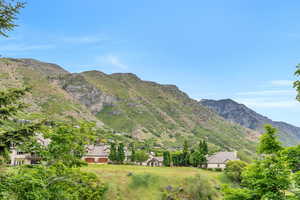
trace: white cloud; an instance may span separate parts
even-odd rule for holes
[[[96,58],[96,61],[102,64],[107,64],[123,70],[128,69],[128,66],[121,61],[120,58],[114,55],[109,54],[107,55],[101,56]]]
[[[241,92],[237,93],[237,95],[248,96],[262,96],[279,95],[296,95],[296,91],[294,90],[260,90],[262,91],[257,91]]]
[[[274,81],[270,81],[270,84],[273,86],[292,86],[293,85],[293,81],[291,80],[272,80]]]
[[[10,44],[8,45],[1,45],[0,47],[0,51],[9,51],[14,52],[25,51],[42,50],[46,50],[56,47],[53,45],[33,45],[17,44]]]

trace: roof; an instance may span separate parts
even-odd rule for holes
[[[152,161],[163,162],[163,157],[153,157],[149,159],[148,158],[147,163],[151,161],[154,162]]]
[[[109,153],[109,147],[106,145],[90,145],[87,147],[87,151],[88,151],[86,155],[87,156],[105,157],[107,157]]]
[[[208,157],[207,162],[209,164],[224,164],[228,161],[233,160],[240,160],[237,157],[236,152],[218,152]]]

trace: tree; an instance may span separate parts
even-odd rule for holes
[[[201,166],[201,168],[204,164],[204,167],[207,163],[207,161],[206,157],[208,153],[208,146],[206,141],[204,140],[199,142],[199,149],[198,147],[199,155],[198,153],[199,158],[198,156],[199,163]]]
[[[260,138],[260,142],[258,148],[258,152],[261,154],[273,154],[278,152],[283,149],[276,135],[276,128],[274,128],[270,125],[265,125],[265,129],[266,131]]]
[[[136,161],[136,157],[135,153],[136,151],[134,142],[133,141],[130,145],[131,154],[130,158],[131,162],[135,162]]]
[[[117,155],[116,144],[113,142],[111,142],[110,147],[110,152],[109,156],[108,156],[110,161],[114,162],[117,161]]]
[[[247,163],[243,161],[237,160],[233,161],[229,161],[226,163],[225,174],[233,181],[237,183],[241,183],[242,179],[242,173],[244,169],[247,165]]]
[[[183,145],[182,158],[182,165],[184,166],[188,166],[189,164],[189,158],[190,154],[189,153],[189,149],[187,140],[185,140]]]
[[[5,174],[5,176],[0,176],[0,199],[3,200],[47,200],[56,200],[60,199],[77,200],[90,199],[88,200],[99,199],[104,199],[104,195],[107,190],[107,186],[100,181],[95,174],[82,172],[78,169],[68,168],[62,165],[55,165],[48,167],[41,165],[37,165],[29,167],[23,166],[9,174]]]
[[[296,99],[299,101],[300,101],[300,80],[298,80],[294,82],[294,88],[296,88],[298,94],[297,95]],[[296,67],[296,69],[295,76],[300,77],[300,65],[299,63]]]
[[[51,128],[47,129],[45,135],[44,133],[44,138],[49,140],[49,144],[46,146],[42,145],[42,149],[41,154],[42,158],[49,164],[61,163],[68,167],[79,167],[85,163],[81,158],[86,154],[86,146],[94,142],[95,138],[95,133],[93,129],[95,125],[93,123],[81,122],[77,124],[69,124],[60,122],[58,123],[54,123]]]
[[[142,163],[148,160],[149,156],[145,151],[141,150],[137,151],[136,152],[136,161],[140,163],[141,166],[142,164]]]
[[[166,166],[171,166],[171,155],[169,151],[164,151],[163,154],[163,165]]]
[[[124,144],[122,143],[121,142],[118,146],[117,155],[117,162],[121,164],[124,162],[125,158]]]
[[[291,178],[291,170],[287,167],[287,163],[280,157],[283,149],[278,142],[275,134],[276,130],[270,126],[266,126],[266,133],[261,137],[258,152],[263,153],[265,156],[246,167],[245,167],[241,175],[241,188],[232,188],[226,187],[223,189],[224,195],[224,200],[254,200],[258,199],[269,200],[283,200],[287,199],[288,193],[287,195],[286,190],[290,189],[292,185]],[[230,166],[233,167],[234,165]]]
[[[26,93],[30,91],[29,87],[24,89],[9,89],[4,91],[0,91],[0,151],[0,156],[6,160],[8,159],[8,154],[12,146],[18,146],[25,142],[29,142],[41,127],[44,121],[35,122],[27,121],[28,120],[19,119],[19,115],[23,114],[23,117],[27,117],[21,111],[26,107],[22,100]]]
[[[296,172],[300,171],[300,145],[293,147],[288,147],[284,149],[281,153],[281,158],[287,163],[287,167],[294,172]]]
[[[0,0],[0,35],[3,36],[7,37],[6,31],[7,32],[12,30],[17,26],[14,22],[16,19],[17,14],[18,14],[21,8],[24,8],[25,4],[24,2],[17,2],[14,4],[13,5],[13,0],[5,1],[7,0]]]
[[[190,154],[190,160],[189,162],[193,165],[191,166],[197,167],[201,164],[203,159],[203,154],[199,151],[197,150],[193,152]]]

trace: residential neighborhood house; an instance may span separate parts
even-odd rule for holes
[[[109,152],[109,146],[107,145],[102,144],[98,145],[89,145],[87,148],[87,154],[82,158],[88,163],[92,163],[103,164],[108,163],[109,159],[108,160]]]
[[[151,167],[158,166],[163,166],[163,157],[156,157],[154,153],[152,151],[149,155],[149,159],[141,164],[144,166],[153,166]]]
[[[222,169],[222,170],[226,168],[226,163],[229,161],[235,160],[239,160],[237,156],[237,152],[236,151],[234,152],[218,152],[212,155],[207,158],[207,168],[210,169]]]

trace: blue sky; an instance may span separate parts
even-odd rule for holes
[[[144,80],[150,80],[166,84],[175,84],[194,99],[209,98],[216,99],[231,98],[247,105],[258,112],[276,120],[281,120],[300,126],[300,104],[294,100],[296,94],[291,84],[294,79],[293,73],[296,65],[300,60],[300,11],[300,2],[296,0],[287,1],[273,0],[217,0],[213,1],[191,0],[186,1],[176,0],[134,0],[122,1],[111,0],[107,1],[91,0],[86,1],[78,0],[53,0],[49,1],[27,0],[27,6],[22,12],[18,21],[19,27],[11,33],[8,39],[0,38],[0,54],[9,57],[20,57],[33,58],[58,64],[72,72],[77,72],[89,70],[99,70],[107,73],[120,72],[131,72],[136,74]]]

